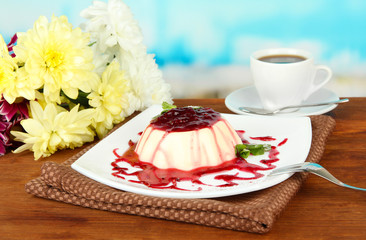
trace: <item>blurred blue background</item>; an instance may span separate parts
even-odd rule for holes
[[[178,98],[191,97],[224,97],[233,90],[253,84],[249,69],[249,57],[252,52],[258,49],[273,47],[295,47],[310,51],[315,55],[316,63],[330,66],[335,75],[327,87],[341,96],[366,96],[366,0],[301,0],[297,1],[285,0],[229,0],[225,1],[213,0],[125,0],[124,2],[130,7],[139,23],[144,35],[144,41],[150,53],[156,54],[156,60],[164,75],[165,80],[171,84],[173,96]],[[0,17],[0,32],[8,42],[15,32],[24,31],[32,27],[33,23],[41,14],[49,18],[53,15],[67,15],[70,21],[76,28],[83,20],[78,13],[93,3],[88,0],[63,0],[45,1],[37,0],[29,1],[23,0],[11,1],[1,0],[2,13]]]

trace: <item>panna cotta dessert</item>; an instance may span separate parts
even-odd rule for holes
[[[225,162],[230,161],[236,158],[235,150],[235,146],[242,143],[241,139],[229,123],[217,112],[210,108],[202,107],[182,107],[180,108],[174,108],[162,113],[161,115],[153,119],[144,131],[137,143],[134,151],[138,156],[139,161],[151,164],[160,169],[176,169],[184,171],[189,171],[200,168],[205,167],[217,166]]]
[[[142,133],[138,142],[129,141],[129,147],[121,156],[118,152],[118,147],[112,151],[116,158],[111,164],[113,176],[135,184],[141,184],[154,189],[169,189],[181,191],[201,191],[205,187],[229,187],[238,185],[242,181],[250,181],[264,177],[263,171],[267,171],[277,167],[273,164],[279,160],[277,147],[286,143],[287,138],[275,146],[267,143],[277,139],[270,136],[247,136],[245,129],[234,130],[230,124],[217,112],[212,109],[203,107],[185,107],[177,108],[173,105],[163,103],[163,112],[152,120]],[[263,155],[268,152],[262,159],[251,163],[247,161],[250,155]],[[201,178],[208,175],[210,178]],[[255,143],[250,142],[255,139]]]

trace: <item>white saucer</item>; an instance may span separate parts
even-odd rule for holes
[[[263,107],[258,94],[254,86],[242,88],[237,90],[228,95],[225,100],[225,105],[232,111],[239,114],[250,115],[257,115],[252,113],[243,112],[239,110],[239,107],[244,106],[252,107],[263,108]],[[328,105],[315,107],[311,107],[301,108],[294,112],[281,112],[270,116],[293,117],[306,116],[315,115],[319,115],[330,111],[337,107],[337,104]],[[339,98],[335,93],[328,89],[322,88],[316,92],[311,95],[303,104],[308,104],[326,102],[339,100]]]

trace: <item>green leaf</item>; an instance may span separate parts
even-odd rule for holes
[[[152,120],[155,120],[156,119],[165,113],[172,109],[177,108],[177,106],[175,105],[170,104],[166,102],[163,102],[162,105],[163,110],[160,114],[153,117]]]
[[[263,145],[259,144],[252,145],[250,144],[248,145],[247,146],[247,147],[250,151],[252,155],[263,155],[265,151],[264,152],[264,148]]]
[[[235,147],[235,153],[237,157],[245,158],[249,157],[250,154],[255,155],[262,155],[266,152],[267,152],[271,149],[271,145],[267,144],[237,144]]]
[[[245,158],[249,157],[250,153],[250,149],[249,151],[246,147],[247,146],[243,144],[239,144],[235,146],[235,152],[237,157],[240,157],[245,159]]]
[[[90,47],[97,43],[97,41],[96,41],[89,43],[88,46]]]
[[[250,153],[250,150],[246,149],[243,149],[239,154],[241,158],[245,158],[244,159],[249,157]]]
[[[66,97],[69,101],[75,104],[80,104],[80,105],[85,107],[86,108],[90,108],[91,106],[89,104],[89,99],[87,97],[89,93],[86,93],[80,90],[79,91],[78,97],[75,99],[73,99],[69,97],[61,90],[61,95]]]
[[[166,102],[163,102],[162,104],[162,108],[165,110],[169,110],[174,108],[178,108],[176,107],[178,106],[170,104]]]
[[[241,151],[247,148],[246,147],[244,144],[237,144],[235,147],[235,153],[236,155],[240,154]]]

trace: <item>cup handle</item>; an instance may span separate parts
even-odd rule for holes
[[[332,71],[329,67],[322,65],[316,65],[315,68],[314,74],[311,85],[306,95],[304,96],[303,101],[307,99],[310,95],[318,90],[322,87],[331,79],[332,75]],[[318,83],[315,83],[315,78],[317,74],[318,71],[324,71],[328,74],[327,75],[325,78],[325,79]]]

